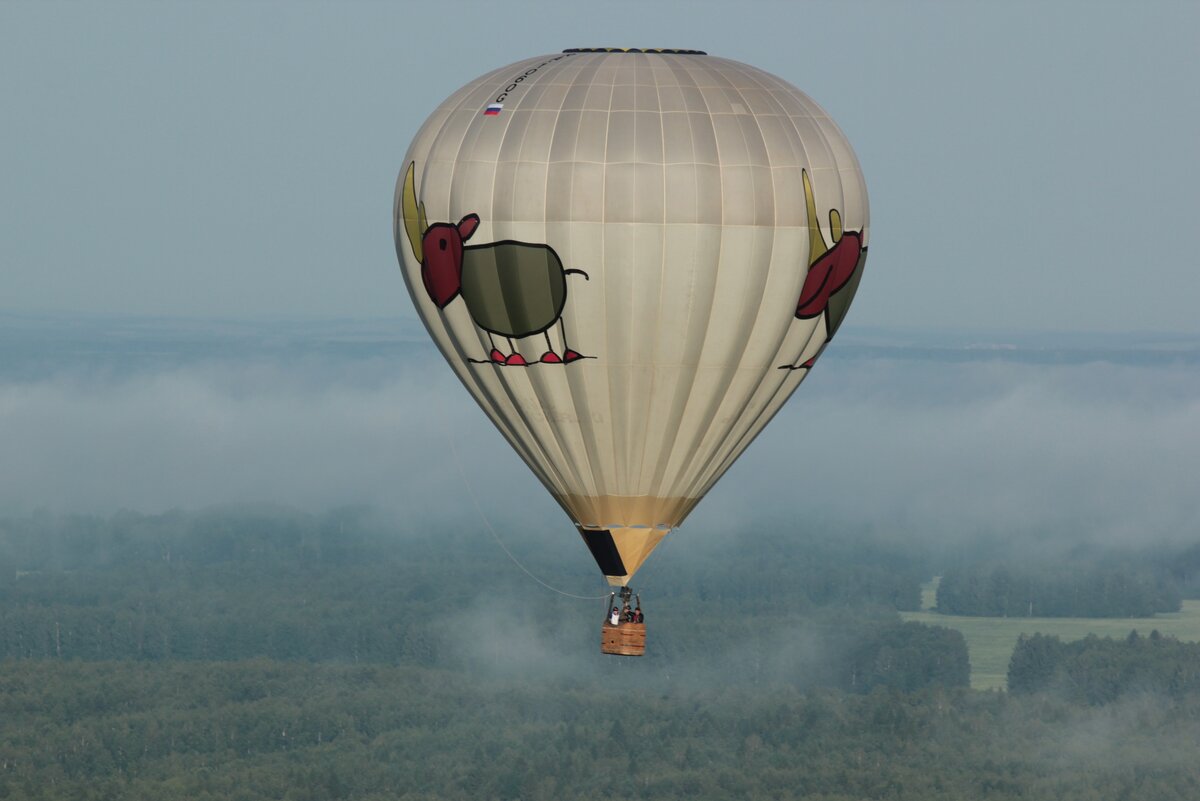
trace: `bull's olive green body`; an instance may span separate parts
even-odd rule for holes
[[[566,279],[561,261],[553,249],[547,245],[501,241],[493,244],[464,247],[461,283],[461,293],[474,322],[486,331],[506,337],[521,338],[546,331],[559,319],[565,303]]]

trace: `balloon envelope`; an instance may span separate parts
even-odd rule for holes
[[[624,585],[662,538],[683,520],[796,389],[842,321],[863,272],[869,227],[866,189],[857,160],[839,128],[810,98],[783,80],[747,65],[690,51],[564,52],[524,60],[489,73],[457,90],[426,121],[408,150],[396,189],[394,236],[406,284],[431,336],[470,393],[574,522],[610,584]],[[797,443],[797,474],[805,470],[803,445]]]

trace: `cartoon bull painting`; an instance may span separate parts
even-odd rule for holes
[[[802,171],[802,177],[810,236],[810,266],[798,300],[795,315],[796,319],[811,319],[824,314],[825,337],[821,349],[830,341],[842,323],[859,284],[868,249],[862,245],[862,232],[842,231],[841,215],[836,208],[829,211],[830,225],[834,244],[827,247],[819,226],[814,195],[807,171]],[[801,363],[781,365],[780,369],[811,369],[819,353]]]
[[[567,275],[577,274],[590,281],[588,274],[578,269],[564,269],[558,254],[548,245],[507,240],[477,245],[464,245],[474,234],[481,220],[477,214],[467,214],[457,224],[441,222],[428,224],[423,203],[416,198],[414,163],[410,163],[405,177],[402,202],[404,223],[411,250],[421,265],[421,278],[431,301],[441,310],[461,295],[473,322],[487,333],[492,348],[485,362],[506,366],[526,366],[530,363],[516,350],[513,340],[542,334],[547,348],[538,361],[547,364],[567,364],[586,357],[568,347],[561,317],[567,299]],[[558,323],[563,349],[561,355],[554,349],[549,332]],[[496,346],[495,336],[503,337],[509,346],[506,354]]]

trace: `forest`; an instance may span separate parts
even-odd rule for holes
[[[1167,570],[1155,570],[1152,566],[1124,560],[1118,563],[1096,563],[1068,561],[1052,566],[1023,564],[979,563],[948,571],[942,577],[937,589],[937,610],[946,614],[998,617],[1149,617],[1161,612],[1178,612],[1181,607],[1181,591]]]
[[[1074,642],[1063,642],[1057,637],[1038,634],[1020,638],[1011,659],[1008,675],[1008,687],[1013,694],[1050,692],[1076,702],[1094,705],[1109,703],[1126,696],[1149,694],[1181,699],[1200,692],[1200,643],[1182,642],[1153,630],[1144,637],[1133,631],[1123,640],[1091,636]]]
[[[564,598],[537,587],[479,532],[413,530],[368,509],[345,508],[317,516],[276,508],[223,508],[156,515],[67,516],[42,513],[0,522],[0,799],[696,799],[748,797],[842,801],[865,799],[1193,799],[1200,789],[1192,745],[1200,735],[1196,646],[1156,635],[1066,643],[1036,635],[1020,640],[1010,667],[1010,692],[971,691],[965,641],[949,628],[900,621],[898,611],[918,607],[920,583],[945,566],[937,552],[862,532],[797,532],[778,522],[723,540],[699,540],[670,553],[671,569],[649,574],[643,582],[650,637],[646,658],[601,657],[597,640],[605,601]],[[591,565],[564,541],[511,546],[523,563],[561,586],[592,587]]]
[[[498,631],[517,630],[565,653],[590,653],[603,612],[601,600],[563,615],[538,596],[495,548],[481,551],[456,533],[401,538],[361,510],[343,510],[321,517],[241,511],[143,516],[126,513],[107,519],[78,517],[6,522],[0,565],[0,657],[29,659],[142,660],[237,660],[258,657],[285,660],[368,662],[459,669],[486,664],[495,655],[461,647],[462,630],[484,620]],[[676,677],[713,670],[713,652],[745,661],[731,680],[741,684],[783,671],[797,684],[866,692],[879,685],[910,690],[931,684],[966,686],[969,668],[962,636],[947,629],[901,622],[892,610],[917,607],[920,575],[913,566],[888,569],[887,561],[905,562],[908,556],[883,551],[851,563],[842,544],[801,543],[781,537],[755,558],[730,561],[731,545],[689,551],[688,566],[658,581],[653,603],[655,644],[640,670],[648,674],[672,668]],[[820,650],[797,647],[782,668],[779,642],[819,642]],[[601,677],[603,663],[579,668]],[[705,637],[694,636],[701,621]]]

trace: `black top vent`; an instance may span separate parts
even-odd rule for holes
[[[687,49],[655,48],[630,48],[598,47],[596,48],[571,48],[561,51],[565,53],[647,53],[701,55],[708,55],[706,51]]]

